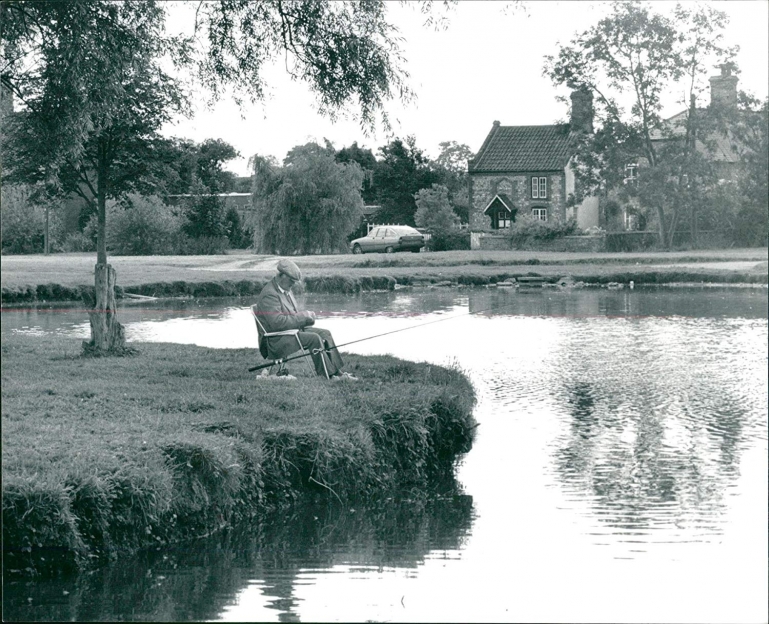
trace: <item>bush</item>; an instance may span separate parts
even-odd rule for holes
[[[470,249],[470,231],[455,231],[445,233],[433,234],[429,241],[427,241],[427,249],[431,251],[466,250]]]
[[[45,207],[31,200],[34,187],[18,185],[7,185],[2,187],[0,201],[2,208],[2,236],[1,241],[2,253],[13,254],[21,254],[40,253],[44,252],[45,230]],[[56,249],[55,241],[60,238],[61,225],[58,217],[53,210],[49,210],[49,241],[51,250]]]
[[[236,249],[245,249],[249,247],[253,244],[253,232],[242,224],[238,211],[232,206],[227,212],[225,216],[225,225],[227,238],[229,239],[229,247]]]
[[[186,213],[186,220],[183,225],[183,232],[192,238],[218,238],[227,234],[226,228],[224,204],[223,200],[215,195],[205,195],[201,194],[191,198]]]
[[[174,253],[174,241],[178,236],[181,226],[181,219],[175,215],[172,208],[166,205],[157,197],[143,197],[137,194],[129,194],[117,202],[109,206],[107,225],[107,246],[114,253],[125,255],[138,255],[169,254]]]
[[[528,215],[522,215],[517,218],[511,229],[511,235],[514,242],[519,243],[535,240],[539,241],[552,240],[558,238],[575,234],[577,227],[576,221],[572,219],[565,221],[553,220],[555,221],[543,221]]]
[[[82,232],[72,232],[65,237],[60,247],[63,252],[91,252],[96,250],[96,246],[94,241],[89,236]]]

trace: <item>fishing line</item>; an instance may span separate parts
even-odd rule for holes
[[[333,349],[339,350],[342,347],[380,337],[413,329],[445,321],[447,321],[475,314],[512,307],[514,303],[502,306],[496,306],[481,310],[472,311],[448,317],[438,319],[370,336],[350,341],[330,348],[322,349],[327,352]],[[249,372],[266,368],[311,355],[319,350],[313,350],[313,352],[304,352],[300,354],[280,359],[274,360],[258,366],[249,368]]]

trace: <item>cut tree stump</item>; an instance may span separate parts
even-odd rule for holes
[[[113,267],[108,264],[96,264],[95,269],[95,297],[89,292],[84,292],[83,298],[89,309],[89,314],[91,330],[91,341],[83,341],[83,352],[94,355],[122,354],[127,351],[124,328],[118,321],[116,315],[117,310],[115,293],[116,273]]]

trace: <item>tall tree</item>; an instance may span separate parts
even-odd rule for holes
[[[557,84],[591,91],[594,97],[598,124],[595,134],[575,134],[575,171],[579,195],[604,193],[622,186],[626,164],[640,163],[637,192],[641,204],[656,213],[662,244],[669,246],[684,209],[696,206],[697,198],[712,177],[712,169],[701,148],[713,131],[703,127],[705,121],[695,105],[696,97],[704,88],[704,77],[714,62],[726,63],[737,51],[722,46],[722,32],[727,22],[726,15],[708,6],[692,8],[676,6],[672,18],[657,14],[641,2],[613,2],[609,15],[559,49],[555,57],[547,57],[544,72]],[[683,82],[687,92],[686,109],[679,125],[666,124],[661,116],[662,96]],[[622,106],[627,99],[630,107]]]
[[[376,159],[371,149],[359,147],[357,141],[350,146],[343,148],[337,151],[335,157],[338,163],[350,163],[355,162],[360,166],[364,174],[364,178],[363,187],[361,192],[363,200],[365,204],[373,204],[376,200],[376,196],[375,189],[373,185],[373,178],[376,165]]]
[[[449,198],[452,208],[461,221],[465,223],[469,221],[468,165],[468,160],[475,156],[467,144],[460,144],[455,141],[444,141],[439,144],[439,155],[432,164],[439,175],[441,183],[448,189]]]
[[[91,316],[92,338],[84,347],[99,352],[123,350],[125,343],[123,329],[115,316],[115,270],[107,263],[106,240],[106,200],[147,183],[151,179],[148,154],[157,148],[160,127],[176,111],[184,110],[184,101],[173,79],[161,69],[160,61],[170,42],[162,34],[163,10],[155,2],[123,3],[84,0],[67,2],[2,2],[0,18],[3,52],[2,87],[11,91],[24,107],[3,130],[3,147],[13,156],[4,162],[9,179],[30,182],[43,181],[58,192],[74,192],[94,206],[98,218],[97,261],[95,272],[96,295]]]
[[[435,235],[446,235],[460,220],[455,213],[450,202],[448,189],[444,185],[433,184],[431,188],[421,189],[415,196],[415,201],[418,207],[415,216],[416,226],[428,228]]]
[[[420,189],[427,188],[439,181],[439,175],[432,167],[421,149],[417,148],[414,136],[408,136],[405,142],[400,139],[395,139],[379,149],[379,157],[374,172],[374,184],[377,200],[381,207],[376,219],[383,223],[397,223],[415,226],[414,216],[417,208],[414,196]]]
[[[295,254],[330,253],[346,250],[347,236],[357,228],[362,217],[363,203],[360,194],[363,177],[362,171],[356,163],[344,164],[335,162],[333,150],[311,143],[291,149],[283,167],[279,168],[262,158],[254,158],[257,247],[265,253]]]

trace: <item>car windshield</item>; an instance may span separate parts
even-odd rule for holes
[[[409,227],[397,227],[393,229],[397,235],[421,235],[416,229]]]

